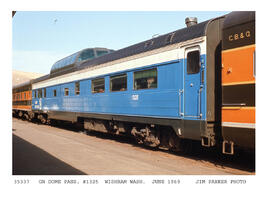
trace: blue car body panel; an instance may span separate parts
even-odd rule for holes
[[[202,70],[202,66],[198,74],[190,75],[186,74],[185,66],[186,59],[174,60],[174,61],[136,69],[132,69],[125,71],[127,74],[127,91],[110,92],[109,86],[110,84],[110,76],[120,74],[120,73],[109,74],[105,76],[105,89],[105,93],[91,93],[91,78],[80,80],[80,95],[75,95],[75,82],[66,83],[53,86],[46,87],[46,98],[34,98],[34,91],[38,91],[38,89],[33,90],[32,110],[55,111],[87,113],[93,113],[135,116],[169,118],[195,120],[206,120],[206,78],[203,84],[201,78],[201,73],[206,74],[206,69]],[[157,88],[152,89],[136,90],[133,89],[133,71],[149,69],[154,67],[157,68],[158,81],[157,82]],[[69,88],[69,96],[64,96],[65,88]],[[206,60],[206,55],[201,55],[201,60]],[[57,96],[52,95],[55,89],[57,92]],[[189,87],[191,82],[194,87]]]

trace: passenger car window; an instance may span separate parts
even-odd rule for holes
[[[56,89],[54,89],[53,94],[55,98],[57,95]]]
[[[75,82],[75,94],[78,95],[80,94],[80,82]]]
[[[200,52],[201,51],[198,50],[194,51],[188,52],[187,57],[187,74],[195,74],[199,72],[200,68]]]
[[[43,89],[43,95],[45,99],[46,97],[46,88]]]
[[[38,92],[38,98],[41,98],[42,96],[42,89],[39,89]]]
[[[111,76],[110,79],[110,91],[125,91],[127,88],[127,75],[125,74],[120,74],[122,75]]]
[[[69,95],[69,90],[70,89],[66,88],[64,90],[64,95],[67,96]]]
[[[155,68],[153,69],[151,69],[142,71],[134,72],[134,88],[135,90],[144,89],[157,88],[157,69]]]
[[[104,78],[98,78],[100,79],[96,79],[92,80],[92,83],[91,87],[92,89],[92,93],[103,93],[105,90],[105,82]]]

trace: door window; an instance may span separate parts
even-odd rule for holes
[[[200,67],[200,52],[201,51],[198,50],[194,51],[188,52],[187,57],[187,74],[194,74],[199,73]]]

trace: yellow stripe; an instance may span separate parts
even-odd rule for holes
[[[224,50],[222,50],[222,53],[225,53],[233,51],[238,50],[249,48],[255,47],[257,45],[253,44],[251,45],[249,45],[235,48]]]
[[[222,107],[222,109],[255,109],[255,107],[249,107],[235,106],[230,106],[228,107]]]
[[[249,84],[255,84],[256,83],[254,79],[253,81],[248,81],[236,82],[226,83],[222,83],[222,86],[234,85]]]
[[[255,129],[256,123],[242,123],[228,122],[222,122],[222,126],[231,127],[236,127],[247,128],[251,128]]]

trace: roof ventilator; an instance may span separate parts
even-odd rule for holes
[[[189,27],[197,24],[198,22],[196,17],[188,17],[185,19],[185,23],[187,27]]]

